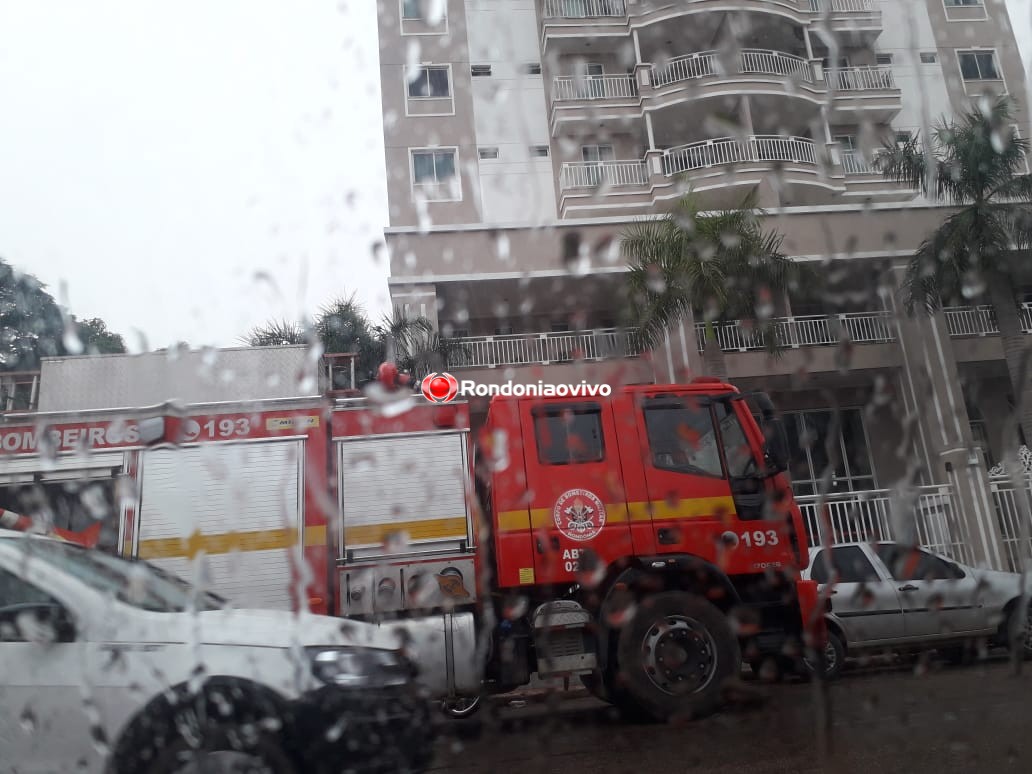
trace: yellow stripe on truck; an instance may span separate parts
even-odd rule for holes
[[[186,538],[167,538],[140,540],[139,557],[143,559],[157,559],[179,557],[193,558],[201,552],[208,554],[222,554],[234,551],[256,551],[282,549],[297,545],[297,531],[293,529],[273,529],[256,531],[223,533],[207,535],[196,532]],[[326,544],[326,526],[311,526],[304,529],[304,546],[317,546]]]
[[[698,498],[684,498],[672,504],[662,500],[632,502],[628,504],[618,503],[606,504],[606,523],[613,523],[671,520],[696,518],[735,513],[735,506],[732,496],[717,496]],[[529,510],[529,520],[527,510],[503,511],[498,514],[498,524],[500,532],[511,532],[524,530],[545,528],[553,524],[552,509],[535,508]]]
[[[398,522],[391,522],[369,525],[345,527],[345,546],[382,544],[387,537],[393,534],[407,533],[409,540],[451,539],[461,539],[466,537],[467,532],[465,516],[458,517]]]

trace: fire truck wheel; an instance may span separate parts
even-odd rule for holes
[[[447,699],[441,702],[441,710],[448,717],[454,719],[466,719],[471,717],[479,711],[482,705],[482,701],[480,696],[474,696],[470,697],[458,697],[451,699]]]
[[[631,703],[657,721],[675,717],[701,717],[714,711],[719,704],[724,683],[729,679],[738,677],[741,669],[741,656],[738,643],[724,614],[712,604],[697,595],[684,592],[666,592],[642,599],[638,605],[633,620],[621,629],[618,644],[618,660],[622,689],[616,697],[619,704]],[[624,708],[634,713],[634,706]]]

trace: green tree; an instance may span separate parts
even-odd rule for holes
[[[253,328],[241,340],[248,345],[257,347],[270,346],[307,344],[308,336],[304,327],[298,323],[287,320],[272,320]]]
[[[777,344],[774,326],[761,324],[763,319],[770,317],[775,296],[815,279],[810,269],[787,258],[782,251],[783,237],[775,231],[763,230],[763,212],[757,209],[755,195],[746,196],[738,207],[715,213],[702,213],[694,196],[682,197],[674,211],[658,219],[638,221],[626,227],[621,237],[621,250],[629,265],[631,322],[636,328],[640,346],[654,349],[670,326],[694,312],[701,312],[705,321],[704,358],[709,373],[726,378],[723,354],[715,335],[715,324],[731,319],[760,320],[760,332],[768,348],[775,351]]]
[[[41,357],[65,354],[62,341],[64,330],[63,318],[59,307],[40,281],[32,275],[20,273],[0,258],[0,371],[22,371],[38,369]]]
[[[105,322],[99,318],[91,318],[79,321],[72,317],[78,337],[85,354],[120,354],[128,352],[122,336],[109,330]]]
[[[920,308],[931,314],[945,303],[986,302],[992,306],[997,320],[1014,398],[1019,409],[1019,420],[1026,439],[1032,440],[1032,384],[1028,374],[1026,341],[1018,311],[1014,280],[1021,267],[1027,267],[1032,241],[1032,177],[1024,171],[1029,143],[1015,136],[1013,107],[1007,98],[1001,98],[936,125],[926,146],[916,136],[903,145],[887,144],[877,162],[886,178],[919,189],[928,197],[955,209],[921,244],[908,264],[902,290],[908,311]]]

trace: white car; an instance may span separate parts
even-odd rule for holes
[[[830,548],[815,547],[810,549],[810,563],[803,576],[818,581],[821,592],[827,596],[830,607],[827,617],[829,643],[825,653],[825,669],[828,677],[840,672],[845,656],[878,649],[891,650],[953,647],[981,638],[1002,646],[1013,640],[1008,634],[1013,630],[1017,636],[1013,639],[1028,655],[1032,655],[1032,634],[1027,624],[1027,606],[1022,606],[1019,574],[971,568],[930,552],[890,542],[838,544]]]
[[[80,772],[267,771],[279,774],[350,770],[410,770],[422,768],[429,760],[429,706],[414,685],[414,669],[398,650],[394,634],[370,624],[284,612],[228,609],[212,595],[202,596],[182,581],[141,562],[131,562],[54,540],[0,529],[0,771]]]

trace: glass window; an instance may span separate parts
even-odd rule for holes
[[[831,549],[831,567],[828,566],[826,550],[815,555],[811,578],[819,583],[825,583],[830,582],[833,576],[832,569],[837,576],[839,583],[863,583],[879,581],[880,579],[875,568],[859,546],[842,546]]]
[[[951,579],[964,576],[962,572],[953,568],[948,562],[925,551],[917,549],[911,549],[895,543],[882,543],[877,545],[876,550],[879,557],[885,565],[894,579],[910,581]]]
[[[455,150],[421,150],[412,152],[413,170],[413,181],[415,186],[423,189],[430,198],[459,198],[456,173]]]
[[[722,403],[717,403],[716,408],[720,430],[720,435],[723,442],[729,477],[742,477],[753,475],[757,472],[756,461],[737,414]]]
[[[413,98],[446,98],[450,97],[449,71],[447,66],[423,66],[414,79],[410,80],[408,84],[408,97]]]
[[[57,604],[51,596],[7,570],[0,569],[0,609],[16,605],[31,604]]]
[[[876,487],[869,446],[867,441],[862,408],[840,409],[839,416],[840,427],[836,438],[829,439],[833,424],[833,412],[828,410],[793,412],[784,414],[790,453],[790,469],[794,492],[798,495],[816,495],[830,459],[829,449],[837,459],[830,492],[869,490]]]
[[[995,61],[995,51],[979,51],[977,52],[962,52],[958,53],[962,77],[966,80],[999,80],[1000,76]]]
[[[534,425],[539,462],[552,465],[597,462],[604,459],[604,440],[601,419],[601,408],[597,403],[584,406],[550,406],[534,410]]]
[[[403,7],[402,18],[408,20],[418,20],[424,18],[422,11],[422,4],[423,0],[403,0]]]
[[[708,407],[690,399],[659,398],[645,403],[644,414],[647,433],[653,464],[657,468],[698,475],[722,477],[722,470],[717,439],[711,413]]]

